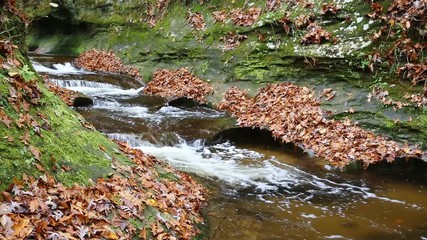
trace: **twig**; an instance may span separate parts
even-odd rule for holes
[[[1,32],[0,31],[0,35],[7,33],[14,30],[16,27],[16,26],[8,30]]]

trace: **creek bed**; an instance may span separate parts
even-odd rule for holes
[[[233,120],[223,113],[203,107],[179,108],[165,105],[165,101],[161,98],[143,95],[142,85],[121,76],[89,72],[76,69],[69,62],[73,59],[61,57],[34,55],[32,59],[36,70],[44,74],[48,74],[53,82],[57,85],[81,92],[92,97],[94,101],[93,107],[75,109],[98,129],[113,138],[125,141],[135,147],[166,161],[173,166],[195,176],[210,190],[209,205],[206,211],[207,223],[206,239],[427,239],[427,174],[421,171],[382,168],[353,172],[340,172],[332,170],[321,160],[287,147],[280,146],[261,140],[236,138],[214,143],[209,141],[214,135],[224,129]]]

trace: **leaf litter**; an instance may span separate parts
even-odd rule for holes
[[[121,59],[115,55],[114,51],[109,51],[93,49],[88,50],[82,53],[75,59],[74,64],[75,66],[91,71],[100,71],[114,73],[119,74],[123,74],[131,76],[139,80],[143,80],[137,68],[125,66]]]
[[[315,99],[315,93],[306,87],[301,87],[286,83],[270,84],[259,90],[256,96],[252,98],[243,90],[236,88],[231,88],[224,94],[224,98],[217,107],[220,110],[226,111],[236,118],[239,126],[257,128],[270,130],[275,138],[287,143],[294,143],[308,150],[312,150],[316,156],[324,158],[336,167],[341,168],[357,160],[361,160],[365,168],[372,164],[385,160],[392,163],[398,157],[421,157],[422,152],[416,148],[402,147],[397,143],[376,135],[357,126],[348,119],[343,121],[329,120],[319,106],[320,102]],[[330,94],[333,90],[327,89],[322,95]]]
[[[207,96],[213,93],[214,89],[211,85],[195,76],[190,73],[187,68],[182,68],[175,71],[174,70],[160,69],[156,70],[153,75],[152,81],[150,81],[144,89],[144,93],[151,95],[158,95],[167,98],[174,98],[185,97],[193,100],[200,104],[205,104],[207,100],[206,99]]]
[[[115,168],[117,172],[108,178],[99,179],[89,187],[80,186],[65,187],[47,174],[37,179],[25,176],[23,182],[15,179],[8,191],[2,194],[9,196],[6,201],[0,204],[0,238],[7,239],[128,239],[135,237],[142,239],[190,239],[200,232],[194,224],[203,222],[200,210],[204,204],[204,188],[189,176],[181,172],[177,172],[155,158],[131,147],[125,143],[116,141],[122,151],[127,154],[132,161],[134,165],[128,166],[113,162]],[[161,176],[171,174],[177,180],[171,180]]]

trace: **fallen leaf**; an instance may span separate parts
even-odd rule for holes
[[[32,153],[36,160],[40,161],[41,155],[41,153],[39,149],[38,148],[31,145],[29,147],[30,152]]]

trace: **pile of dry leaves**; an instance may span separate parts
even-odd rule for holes
[[[230,50],[234,49],[240,45],[240,43],[247,39],[247,36],[245,35],[238,34],[231,32],[229,32],[224,36],[220,38],[220,41],[223,42],[224,46],[223,47],[224,50]]]
[[[74,64],[78,67],[86,69],[90,71],[101,71],[120,74],[125,74],[134,77],[139,80],[143,80],[139,72],[136,68],[132,67],[128,67],[124,65],[122,61],[115,55],[113,51],[108,51],[102,50],[92,49],[87,51],[86,51],[81,54],[75,59]]]
[[[191,27],[196,30],[204,30],[206,26],[203,16],[201,13],[193,13],[189,12],[189,14],[187,18],[187,20]]]
[[[334,44],[338,42],[338,39],[332,36],[333,35],[315,23],[313,22],[308,25],[306,34],[303,37],[301,41],[302,44],[319,44],[326,41],[330,41]]]
[[[371,93],[368,94],[368,102],[371,102],[371,98],[373,97],[382,103],[386,106],[392,106],[395,112],[398,109],[402,109],[403,107],[407,107],[411,106],[411,104],[404,102],[394,100],[390,98],[389,93],[388,91],[378,87],[372,89]],[[414,103],[416,105],[413,107],[421,107],[417,102],[418,98],[414,97],[415,98],[410,97],[406,97],[406,95],[405,94],[405,98]],[[411,96],[415,96],[417,95],[413,95]]]
[[[228,13],[226,11],[222,10],[220,11],[215,11],[211,14],[213,14],[213,16],[215,23],[218,22],[222,23],[226,21],[228,17]]]
[[[0,206],[0,238],[5,239],[129,239],[135,238],[142,239],[190,239],[198,234],[198,230],[194,227],[194,223],[201,223],[202,219],[199,211],[204,203],[204,190],[199,184],[195,183],[191,177],[182,173],[173,174],[174,171],[163,165],[153,157],[131,148],[124,143],[119,143],[120,147],[133,161],[135,165],[129,166],[113,163],[118,173],[106,179],[100,179],[90,187],[65,187],[47,175],[35,180],[30,177],[24,177],[23,181],[15,180],[8,191],[1,193],[5,201]],[[171,175],[176,181],[170,180],[160,175]],[[159,172],[155,169],[160,169],[167,172]]]
[[[16,5],[20,5],[18,4],[20,3],[15,0],[4,0],[6,1],[1,1],[1,4],[3,8],[16,16],[24,23],[26,27],[30,24],[30,20],[23,11],[21,7]],[[0,17],[0,23],[3,25],[5,21],[9,21],[11,20],[7,17],[2,17],[4,16]]]
[[[186,68],[182,68],[175,71],[172,70],[162,69],[157,70],[153,75],[153,79],[149,82],[144,90],[145,94],[156,95],[168,98],[184,97],[192,99],[200,104],[206,104],[206,96],[212,94],[214,90],[212,86],[200,79],[193,75]]]
[[[266,9],[269,11],[273,11],[279,7],[282,3],[282,0],[267,0],[266,5]]]
[[[413,103],[414,103],[416,107],[427,107],[427,97],[425,97],[421,94],[407,94],[403,97]]]
[[[407,63],[402,67],[398,68],[397,73],[399,75],[403,77],[411,80],[412,84],[416,85],[416,84],[424,82],[424,92],[427,93],[427,63],[425,62],[423,63],[417,64],[411,63]]]
[[[327,3],[329,4],[324,4],[322,5],[321,14],[324,15],[334,15],[340,12],[338,11],[341,11],[341,8],[334,3]]]
[[[235,25],[240,26],[251,26],[257,21],[261,14],[262,10],[259,8],[250,8],[246,10],[238,8],[236,9],[231,10],[230,15],[232,21]]]
[[[188,175],[174,171],[153,157],[131,148],[127,144],[118,142],[120,149],[132,160],[133,164],[123,165],[113,160],[112,167],[116,172],[105,179],[100,179],[88,187],[79,186],[64,187],[47,174],[37,179],[24,175],[22,181],[15,179],[6,191],[1,192],[0,209],[0,239],[46,239],[50,240],[71,239],[191,239],[199,233],[194,224],[203,222],[199,211],[204,203],[204,189]],[[4,100],[14,109],[8,109],[11,113],[0,107],[0,124],[4,124],[7,128],[18,128],[24,133],[17,140],[10,136],[3,136],[8,142],[21,141],[34,157],[34,167],[41,172],[46,172],[41,161],[41,151],[30,141],[33,136],[43,137],[42,130],[52,130],[48,118],[41,113],[34,113],[35,109],[42,104],[41,99],[43,95],[36,76],[27,66],[20,62],[9,48],[3,48],[0,53],[0,69],[9,85],[8,94]],[[17,49],[13,44],[10,49]]]
[[[314,15],[301,15],[295,18],[295,20],[291,20],[291,13],[287,12],[284,17],[283,17],[277,21],[283,28],[287,34],[293,33],[294,29],[301,29],[305,28],[314,22]]]
[[[17,46],[13,44],[10,40],[2,39],[0,41],[0,53],[3,55],[7,56],[8,54],[12,54],[17,47]]]
[[[217,11],[213,12],[213,16],[215,20],[215,22],[219,22],[223,23],[229,19],[233,22],[234,25],[247,27],[252,25],[257,21],[260,16],[262,12],[262,9],[258,8],[252,8],[246,9],[236,8],[227,13],[227,12],[223,10],[221,11]]]
[[[283,83],[281,84],[272,84],[259,90],[257,95],[253,98],[248,96],[245,91],[234,88],[225,93],[224,98],[218,106],[219,110],[224,110],[236,117],[240,126],[267,129],[271,131],[274,137],[288,143],[292,142],[300,145],[307,149],[312,150],[317,156],[325,158],[332,164],[341,168],[356,160],[362,160],[364,167],[385,159],[390,162],[394,161],[396,157],[401,156],[415,155],[420,156],[421,152],[410,148],[401,148],[396,142],[387,140],[368,131],[363,130],[352,123],[348,119],[344,121],[328,120],[319,106],[319,102],[315,100],[314,92],[305,87],[300,87],[290,84]]]

